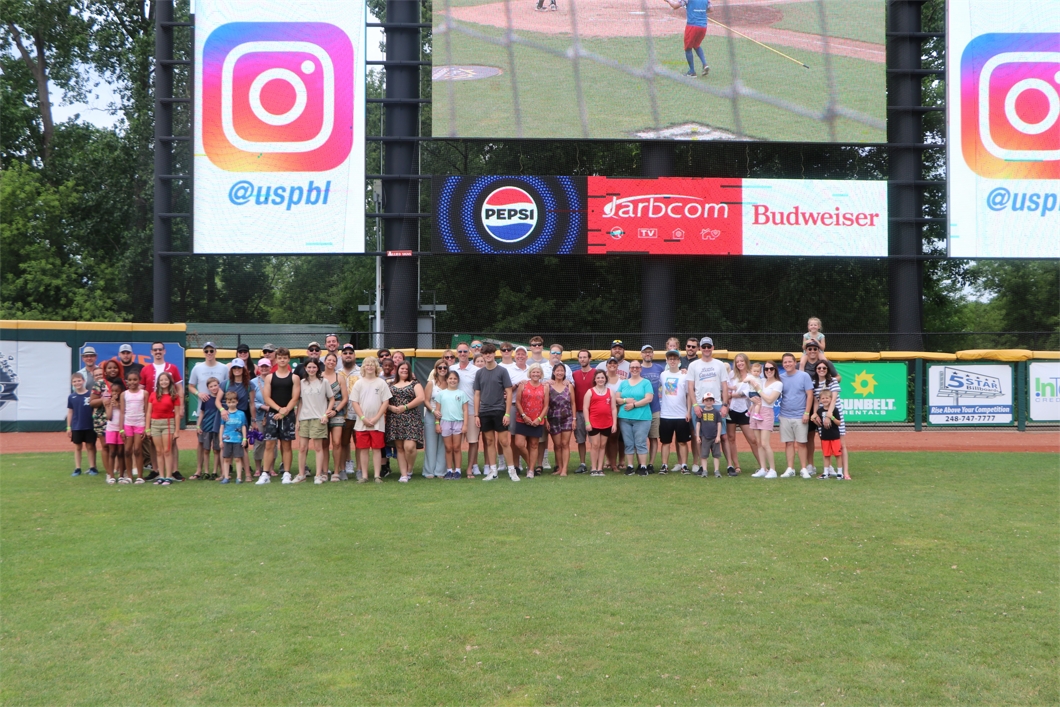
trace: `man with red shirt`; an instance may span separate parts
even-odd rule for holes
[[[585,462],[586,456],[586,421],[584,412],[582,408],[582,402],[587,391],[595,385],[593,381],[595,370],[590,366],[591,354],[588,350],[584,349],[578,352],[579,369],[572,371],[572,380],[575,391],[574,405],[576,413],[575,438],[578,445],[580,464],[575,473],[586,473],[587,467]]]
[[[165,346],[163,342],[155,341],[151,346],[153,362],[144,366],[141,371],[141,384],[149,394],[154,391],[156,378],[158,374],[164,371],[170,374],[174,383],[180,398],[184,400],[184,388],[181,371],[176,365],[165,361]],[[143,477],[147,480],[157,477],[158,462],[156,450],[150,436],[144,435],[143,446],[150,452],[152,471],[150,475]],[[178,459],[178,435],[174,435],[172,442],[173,458]],[[181,481],[185,478],[177,471],[173,471],[173,478]]]

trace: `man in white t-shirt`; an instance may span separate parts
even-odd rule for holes
[[[459,363],[449,369],[458,373],[460,380],[458,388],[467,396],[468,400],[474,400],[474,386],[475,376],[479,369],[470,360],[470,347],[468,343],[461,342],[457,345],[456,352]],[[480,476],[482,472],[477,462],[477,456],[479,444],[479,429],[475,422],[474,416],[469,414],[464,421],[464,429],[468,445],[468,466],[473,476]]]
[[[730,374],[729,366],[724,362],[713,358],[714,346],[711,337],[702,337],[699,342],[700,350],[700,358],[689,363],[687,372],[688,376],[689,401],[690,407],[700,403],[707,392],[713,393],[715,402],[721,400],[721,405],[716,407],[721,419],[722,429],[722,449],[728,463],[730,459],[728,447],[725,440],[725,419],[728,415],[729,389],[727,384]],[[694,460],[699,458],[698,439],[698,419],[693,415],[693,442]],[[698,464],[694,464],[693,471],[698,471]]]
[[[187,387],[189,396],[195,396],[193,403],[197,408],[211,397],[207,389],[207,381],[211,378],[216,378],[223,386],[228,378],[228,366],[216,360],[216,348],[213,342],[208,341],[203,345],[204,361],[195,364],[187,379]],[[196,453],[197,461],[197,469],[202,468],[202,459],[205,451],[197,435]]]
[[[624,359],[625,352],[624,345],[622,340],[614,339],[611,345],[611,357],[618,361],[618,375],[620,380],[626,380],[629,376],[629,362]],[[601,362],[596,366],[597,370],[602,370],[606,372],[607,360]]]

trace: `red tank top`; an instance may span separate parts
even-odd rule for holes
[[[519,402],[523,410],[524,422],[535,419],[540,416],[544,408],[544,384],[536,386],[526,384],[523,388],[522,394]]]
[[[588,413],[589,423],[590,427],[596,429],[610,429],[613,424],[613,420],[611,412],[611,390],[607,389],[603,395],[597,393],[595,387],[590,390],[591,395]]]

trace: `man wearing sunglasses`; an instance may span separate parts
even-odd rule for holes
[[[694,337],[689,337],[685,345],[685,353],[680,358],[679,368],[687,371],[688,365],[699,358],[699,347],[698,340]]]
[[[729,392],[727,382],[730,376],[729,366],[724,362],[713,358],[714,346],[711,337],[702,337],[699,342],[700,358],[688,364],[688,379],[689,405],[690,409],[701,403],[708,392],[712,394],[715,401],[715,409],[721,421],[722,451],[726,458],[729,476],[736,476],[726,439],[726,418],[728,414]],[[697,442],[699,418],[693,414],[693,448],[695,452],[694,460],[699,458],[699,451]],[[693,467],[693,473],[700,472],[697,463]],[[700,473],[706,477],[707,472],[705,468]],[[714,476],[721,477],[720,473],[716,471]],[[722,401],[719,406],[716,401]]]
[[[459,388],[470,400],[474,401],[474,383],[476,375],[479,369],[474,366],[470,358],[471,350],[469,344],[461,342],[457,345],[456,352],[459,362],[454,366],[452,360],[446,359],[451,371],[455,371],[460,379]],[[483,475],[478,463],[479,433],[479,428],[475,420],[475,416],[469,414],[464,425],[468,447],[468,467],[474,476]]]
[[[346,409],[341,411],[345,418],[341,440],[341,447],[337,453],[336,470],[339,474],[341,480],[347,480],[348,476],[355,473],[355,466],[351,444],[355,433],[356,415],[351,401],[347,400]],[[354,385],[360,378],[360,368],[356,362],[356,350],[352,344],[348,343],[342,346],[341,353],[341,365],[337,370],[337,374],[345,380],[347,391],[351,391]]]
[[[311,360],[317,363],[318,370],[323,371],[323,363],[321,360],[321,345],[317,342],[313,341],[308,344],[306,348],[307,354],[307,358],[296,366],[294,369],[295,374],[302,380],[306,380],[307,376],[305,368],[305,364]]]

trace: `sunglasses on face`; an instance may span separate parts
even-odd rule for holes
[[[543,344],[541,344],[537,343],[539,344],[530,344],[531,347],[540,348],[538,347],[543,347]]]
[[[441,371],[448,371],[449,367],[444,365],[436,366],[436,370]]]
[[[309,352],[319,352],[322,350],[318,347],[311,347],[306,350]]]
[[[483,346],[480,344],[472,344],[470,348],[475,349],[479,349]]]
[[[207,354],[215,353],[217,352],[213,349],[207,349],[203,352]]]
[[[458,350],[457,354],[465,355],[469,354],[469,350]]]
[[[817,371],[826,371],[827,373],[828,369],[827,366],[821,366],[816,368]]]
[[[500,350],[503,352],[509,352],[509,353],[513,351],[513,349],[509,348],[501,348]]]
[[[712,345],[705,345],[701,347],[704,349],[712,349],[715,347]]]
[[[442,357],[445,359],[448,360],[455,360],[456,357],[452,355],[447,355]]]
[[[557,356],[559,356],[563,353],[560,351],[550,351],[550,355]]]
[[[263,354],[269,354],[274,353],[275,350],[273,349],[263,349]]]
[[[767,366],[763,369],[766,371],[775,371],[776,369],[775,367],[771,366]]]

